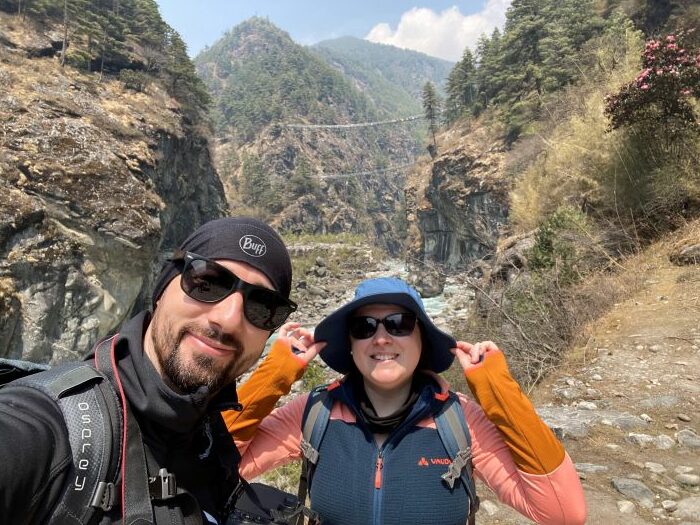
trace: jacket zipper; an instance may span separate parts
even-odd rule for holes
[[[379,448],[376,461],[375,460],[374,493],[372,510],[373,518],[372,523],[376,525],[381,525],[382,521],[381,516],[382,512],[382,495],[383,497],[382,482],[383,456],[383,448]]]
[[[381,489],[382,483],[382,476],[383,460],[381,450],[377,457],[376,463],[375,474],[375,489]]]

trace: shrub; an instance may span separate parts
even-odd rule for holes
[[[700,50],[687,49],[684,45],[688,33],[682,31],[675,35],[671,34],[661,39],[652,39],[647,41],[642,57],[642,69],[634,80],[626,85],[616,94],[607,96],[605,112],[610,119],[610,129],[632,126],[637,126],[643,130],[667,141],[688,130],[700,130],[690,99],[700,97]]]
[[[526,254],[531,269],[535,271],[554,269],[558,270],[558,279],[563,283],[570,283],[578,280],[583,269],[579,267],[579,251],[587,244],[578,242],[583,237],[587,235],[589,229],[586,216],[579,210],[569,206],[564,206],[546,218],[535,233],[535,244]]]
[[[122,69],[119,73],[119,80],[123,83],[125,88],[140,92],[144,92],[153,79],[145,72],[128,69]]]

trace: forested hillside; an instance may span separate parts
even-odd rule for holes
[[[341,127],[385,119],[392,116],[381,110],[345,76],[308,49],[292,41],[288,34],[262,18],[253,18],[235,27],[195,59],[198,71],[213,95],[212,114],[217,130],[216,160],[234,209],[262,216],[285,231],[314,233],[341,232],[364,233],[395,252],[401,248],[403,207],[403,174],[383,170],[410,163],[419,147],[413,131],[404,127]]]
[[[349,81],[317,57],[292,41],[288,34],[263,18],[253,18],[237,26],[195,58],[197,71],[208,87],[214,99],[213,110],[214,121],[218,133],[231,135],[242,142],[252,140],[266,125],[288,121],[295,122],[302,119],[318,123],[337,123],[372,120],[377,114],[369,100],[352,87]]]
[[[0,9],[11,13],[40,25],[51,25],[53,45],[61,55],[61,65],[66,64],[82,70],[120,75],[123,81],[142,91],[154,76],[164,81],[169,92],[179,100],[188,111],[200,111],[209,101],[204,86],[196,75],[183,41],[179,34],[163,21],[155,0],[0,0]]]
[[[438,154],[427,170],[413,175],[411,189],[419,210],[414,221],[409,221],[409,231],[421,232],[410,239],[412,256],[424,264],[435,263],[487,275],[478,303],[480,315],[471,317],[470,334],[490,334],[513,349],[512,364],[521,370],[523,381],[537,382],[582,332],[586,324],[611,307],[620,289],[598,289],[595,284],[607,272],[624,270],[624,258],[700,216],[700,56],[696,28],[698,10],[696,4],[644,2],[602,4],[592,1],[514,0],[507,12],[505,28],[482,38],[474,51],[467,50],[449,75],[443,124],[436,138]],[[497,219],[505,207],[507,219],[497,228],[475,230],[463,220],[477,204]],[[487,265],[462,249],[476,245],[469,253],[483,253],[483,246],[491,246]],[[698,238],[682,249],[697,249]],[[494,172],[501,183],[494,186]]]
[[[421,103],[421,91],[425,81],[433,82],[442,92],[448,75],[454,64],[449,62],[414,51],[402,49],[387,45],[374,43],[353,37],[342,37],[337,39],[322,41],[311,48],[347,77],[381,109],[393,117],[407,116],[420,113]]]

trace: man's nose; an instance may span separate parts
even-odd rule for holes
[[[208,316],[209,322],[217,326],[224,332],[230,333],[242,328],[246,320],[244,314],[244,299],[242,294],[237,291],[227,297],[223,300],[213,305]]]

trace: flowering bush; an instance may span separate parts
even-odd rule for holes
[[[660,131],[656,126],[663,125],[667,135],[690,129],[698,131],[700,127],[690,99],[700,97],[700,50],[689,50],[683,46],[683,42],[690,32],[684,31],[661,38],[647,41],[642,57],[643,68],[634,81],[622,87],[619,93],[606,96],[605,114],[610,118],[612,129],[639,124],[656,133]]]

